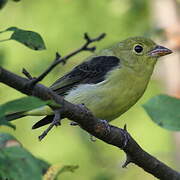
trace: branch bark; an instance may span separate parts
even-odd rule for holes
[[[177,172],[158,160],[154,157],[143,150],[125,129],[118,128],[114,126],[108,124],[101,120],[94,117],[92,113],[88,109],[82,105],[75,105],[65,100],[50,89],[46,87],[41,84],[35,84],[33,88],[28,88],[27,84],[29,81],[28,79],[21,77],[1,67],[0,68],[0,82],[1,82],[27,95],[37,97],[43,100],[52,100],[58,104],[62,106],[61,111],[64,117],[66,117],[71,120],[78,123],[80,127],[89,133],[107,143],[115,146],[121,149],[126,153],[127,157],[127,161],[125,162],[124,167],[131,162],[137,165],[142,168],[147,172],[162,180],[176,180],[180,179],[180,173]]]
[[[122,129],[111,125],[107,123],[107,121],[96,118],[84,105],[75,105],[65,100],[49,88],[41,84],[37,84],[59,63],[65,63],[69,58],[82,51],[94,51],[96,47],[88,47],[90,43],[101,40],[106,34],[103,34],[96,38],[92,39],[85,33],[84,37],[86,41],[84,45],[80,48],[66,56],[62,58],[59,54],[56,54],[56,58],[52,64],[37,78],[33,78],[24,68],[23,71],[27,78],[21,77],[1,67],[0,68],[0,82],[5,84],[29,96],[34,96],[39,98],[43,100],[51,100],[59,105],[60,109],[61,115],[75,122],[83,129],[92,135],[103,141],[107,143],[115,146],[123,150],[126,154],[127,159],[123,166],[126,167],[129,163],[133,163],[144,169],[147,172],[162,180],[176,180],[180,179],[180,174],[152,156],[143,150],[131,136],[126,130],[126,126]],[[55,125],[51,124],[45,134]]]

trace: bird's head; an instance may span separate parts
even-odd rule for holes
[[[169,49],[162,46],[158,45],[150,39],[149,38],[141,37],[131,37],[133,38],[129,38],[121,42],[116,46],[115,51],[118,53],[117,54],[124,63],[126,65],[137,69],[137,71],[140,66],[144,66],[145,69],[148,68],[150,69],[153,68],[157,61],[157,59],[161,57],[172,53],[173,52]]]

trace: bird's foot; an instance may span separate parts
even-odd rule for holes
[[[53,120],[52,123],[52,124],[56,126],[60,126],[61,124],[61,115],[59,110],[54,110],[55,115]]]
[[[61,117],[60,110],[54,110],[54,119],[53,120],[47,129],[39,136],[39,140],[41,141],[48,133],[54,126],[58,126],[61,125]]]

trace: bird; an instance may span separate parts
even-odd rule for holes
[[[98,118],[105,120],[109,122],[117,118],[131,108],[143,95],[147,87],[156,64],[159,58],[172,53],[172,50],[157,44],[147,37],[130,37],[96,53],[87,58],[80,64],[75,67],[69,72],[54,82],[49,88],[59,95],[64,97],[64,99],[74,104],[83,104]],[[46,116],[32,126],[33,130],[52,122],[54,117],[54,111],[48,106],[43,106],[27,112],[19,112],[7,115],[5,119],[11,120],[27,116]]]

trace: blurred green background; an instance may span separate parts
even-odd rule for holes
[[[135,36],[148,34],[152,25],[150,0],[101,0],[97,1],[89,0],[55,0],[51,1],[39,0],[23,1],[16,3],[10,1],[0,12],[1,31],[11,26],[16,26],[23,29],[35,31],[41,34],[47,46],[47,51],[34,51],[14,41],[0,43],[0,65],[20,75],[23,67],[27,69],[34,76],[39,75],[52,61],[57,51],[64,55],[79,47],[84,42],[83,37],[83,33],[88,32],[93,38],[103,32],[108,35],[105,39],[96,44],[98,49],[106,47],[114,43],[130,36]],[[61,127],[55,128],[49,134],[42,142],[38,142],[38,136],[45,129],[31,130],[31,126],[40,118],[32,117],[26,117],[13,122],[17,127],[16,131],[5,127],[1,127],[0,132],[8,132],[14,135],[23,145],[26,148],[35,155],[51,163],[70,164],[79,165],[79,169],[72,173],[65,173],[61,175],[59,179],[70,180],[115,180],[119,179],[128,180],[132,179],[137,180],[143,179],[150,180],[155,178],[133,164],[130,164],[127,169],[122,169],[121,166],[125,160],[125,154],[117,148],[106,144],[98,140],[95,142],[91,142],[88,134],[78,127],[71,127],[68,120],[64,120]],[[174,144],[171,137],[171,133],[159,127],[151,121],[141,106],[141,105],[153,96],[164,91],[162,86],[158,81],[152,80],[147,91],[141,100],[125,114],[111,123],[121,128],[126,123],[129,131],[137,141],[144,149],[172,167],[177,168],[174,152]],[[43,84],[48,86],[58,78],[77,64],[91,53],[85,52],[76,56],[69,60],[66,66],[59,66],[43,80]],[[24,96],[18,92],[1,84],[0,87],[0,103],[1,103]],[[0,39],[4,39],[9,36],[9,32],[1,35]]]

